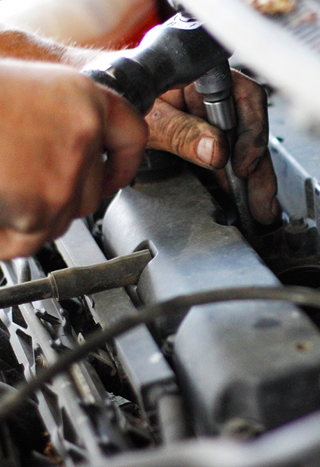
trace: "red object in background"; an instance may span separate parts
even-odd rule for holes
[[[144,20],[135,30],[132,34],[127,36],[121,41],[117,41],[117,48],[122,48],[127,47],[131,48],[137,46],[140,42],[145,33],[153,27],[161,22],[160,16],[159,15],[155,8],[150,15],[146,18]]]
[[[111,37],[110,39],[110,32],[99,40],[94,41],[94,46],[99,46],[106,47],[112,50],[116,50],[126,48],[132,48],[137,46],[148,30],[164,21],[175,13],[165,0],[150,0],[150,4],[153,4],[149,11],[148,15],[141,21],[137,27],[136,23],[130,30],[126,29],[123,31],[120,30],[122,26],[120,26],[112,31]],[[132,17],[132,12],[128,11],[127,18],[123,18],[122,25],[129,24]]]
[[[166,20],[175,13],[173,9],[169,6],[166,0],[159,0],[154,2],[155,6],[153,11],[145,20],[140,26],[132,35],[131,37],[127,37],[123,44],[123,46],[133,47],[137,46],[147,31],[156,25],[161,23]]]

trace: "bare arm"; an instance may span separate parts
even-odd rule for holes
[[[15,58],[23,60],[42,61],[48,61],[56,63],[63,63],[81,69],[88,63],[103,55],[110,57],[110,53],[104,52],[98,49],[77,47],[66,45],[30,32],[13,29],[0,25],[0,58]]]

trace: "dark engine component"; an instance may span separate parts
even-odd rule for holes
[[[318,332],[304,315],[298,310],[287,308],[280,304],[272,304],[268,307],[257,302],[253,305],[245,305],[241,307],[232,305],[214,306],[192,310],[179,328],[175,342],[175,352],[178,372],[182,388],[188,396],[187,400],[198,431],[202,434],[219,433],[230,436],[248,437],[281,425],[319,408],[319,359],[320,345]]]
[[[158,321],[158,331],[163,337],[176,333],[174,354],[181,387],[199,434],[208,434],[232,431],[234,422],[248,427],[248,432],[268,430],[319,408],[320,337],[316,328],[300,310],[288,304],[273,302],[243,302],[245,303],[213,305],[194,309],[188,314],[180,327],[176,315]],[[176,177],[159,182],[138,184],[121,192],[109,206],[104,221],[104,235],[108,250],[117,255],[123,255],[147,245],[155,256],[143,272],[138,283],[138,294],[143,303],[153,303],[188,292],[231,286],[258,285],[273,285],[278,281],[263,264],[234,227],[217,224],[215,220],[219,209],[199,182],[187,171]]]

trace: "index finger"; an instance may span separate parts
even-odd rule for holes
[[[233,71],[233,93],[238,117],[237,136],[237,140],[234,145],[232,157],[232,165],[235,173],[238,177],[247,179],[248,183],[248,193],[249,203],[252,214],[257,221],[263,224],[269,224],[273,223],[279,214],[279,205],[276,198],[277,190],[277,182],[270,155],[268,148],[268,140],[269,132],[267,108],[267,96],[263,88],[254,81],[237,71]]]
[[[254,81],[236,70],[233,70],[233,81],[232,92],[235,103],[237,114],[237,138],[233,150],[233,158],[232,163],[235,174],[241,178],[248,178],[258,165],[260,160],[264,155],[268,145],[268,138],[269,132],[267,108],[267,96],[263,88]]]

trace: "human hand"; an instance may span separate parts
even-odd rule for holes
[[[279,212],[279,206],[276,198],[277,188],[276,179],[268,149],[268,121],[266,96],[262,87],[241,73],[233,70],[233,94],[238,118],[237,135],[232,154],[232,164],[234,172],[239,178],[246,179],[248,184],[248,198],[252,215],[259,222],[263,224],[270,224],[275,221]],[[214,169],[222,188],[227,189],[226,177],[223,169],[229,157],[229,148],[225,134],[205,121],[206,115],[202,96],[196,92],[193,84],[182,89],[174,90],[168,92],[156,101],[155,105],[146,118],[149,128],[149,134],[148,147],[156,149],[164,149],[201,166],[210,169]]]
[[[96,209],[102,195],[109,195],[130,182],[139,166],[148,131],[142,118],[122,99],[113,93],[97,85],[74,69],[65,66],[2,60],[0,64],[1,107],[0,120],[0,258],[4,260],[17,256],[31,255],[46,241],[57,237],[65,231],[72,219],[86,215]],[[102,155],[106,147],[109,160],[104,164]]]

